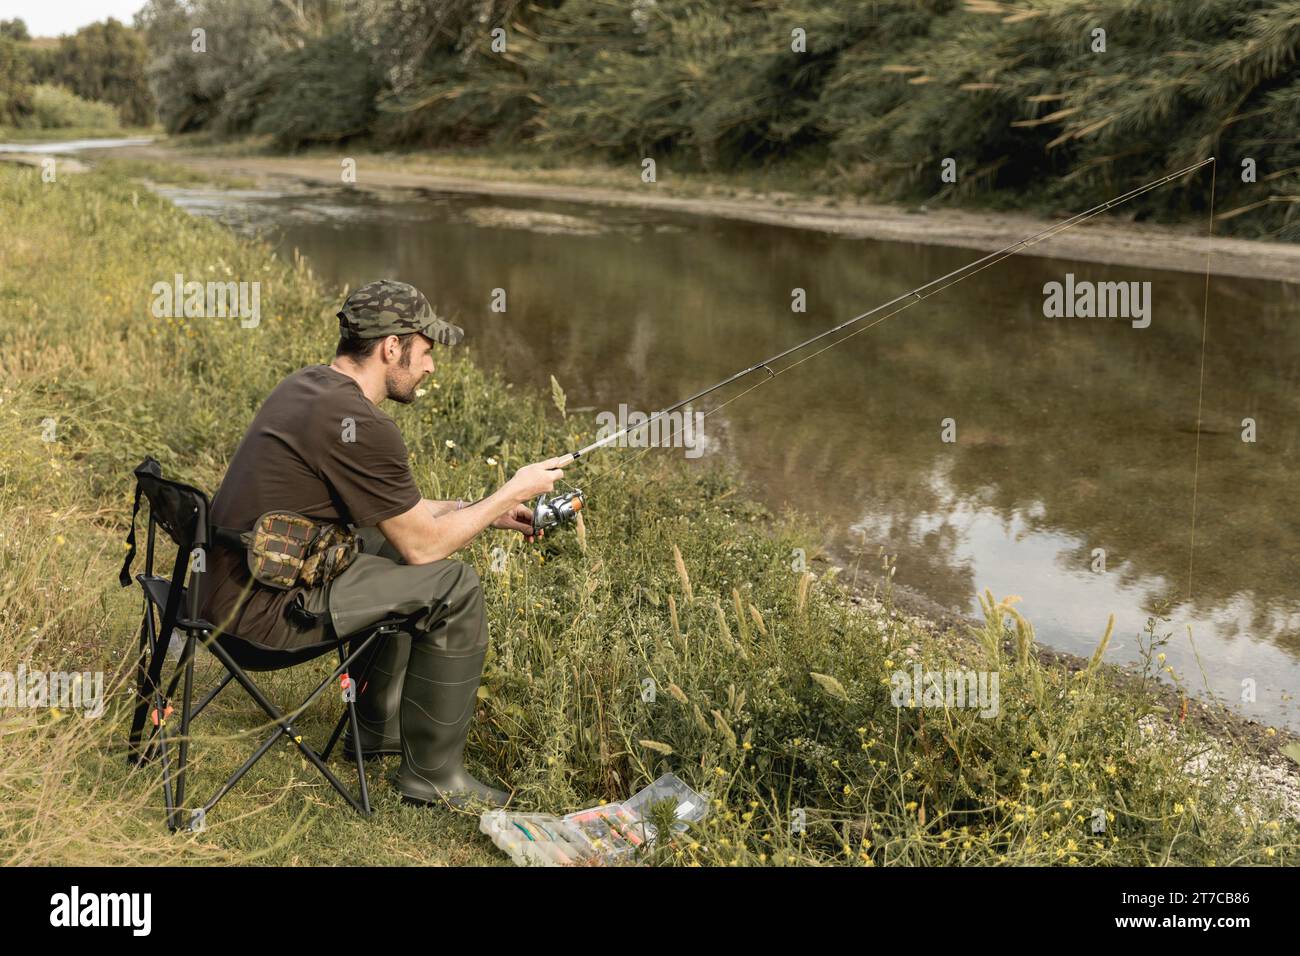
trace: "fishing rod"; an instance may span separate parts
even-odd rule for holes
[[[800,351],[808,346],[906,300],[905,308],[927,297],[926,291],[940,285],[938,292],[1044,239],[1051,238],[1084,221],[1215,161],[1212,156],[1115,197],[964,265],[784,350],[737,372],[656,413],[643,422],[628,426],[570,453],[567,461],[575,461],[615,442],[633,432],[646,428],[663,417],[761,369],[767,371],[769,377],[755,384],[748,391],[775,378],[777,373],[770,368],[770,364]],[[540,495],[535,503],[533,526],[534,532],[574,521],[586,502],[581,489],[576,489],[551,497]],[[826,348],[840,344],[836,341]]]

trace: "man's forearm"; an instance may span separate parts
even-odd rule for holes
[[[455,501],[447,501],[428,499],[423,499],[424,505],[428,508],[434,517],[440,517],[445,514],[452,511],[457,510],[459,502]]]
[[[436,502],[429,499],[424,499],[432,512],[437,506],[444,505],[448,508],[438,514],[433,533],[426,545],[425,561],[430,562],[449,557],[489,526],[498,518],[519,503],[503,486],[491,495],[458,509],[455,502]]]

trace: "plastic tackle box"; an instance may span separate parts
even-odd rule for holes
[[[624,802],[594,806],[559,817],[541,813],[508,813],[502,809],[486,812],[480,817],[480,829],[519,866],[552,866],[586,864],[620,865],[636,862],[642,850],[654,841],[657,835],[655,827],[648,818],[654,804],[668,799],[673,802],[676,819],[673,829],[679,833],[708,815],[708,795],[695,791],[673,774],[668,772]]]
[[[487,835],[520,866],[561,866],[587,863],[598,854],[596,849],[580,830],[556,816],[545,814],[513,813],[498,810],[484,813],[480,818],[480,831]]]
[[[677,822],[672,829],[679,832],[687,829],[687,825],[702,820],[708,813],[708,796],[692,789],[672,773],[666,773],[622,804],[637,818],[647,821],[645,825],[650,832],[650,839],[654,838],[653,825],[648,822],[651,806],[663,800],[673,800]]]
[[[622,862],[624,858],[636,852],[638,848],[646,846],[653,838],[647,832],[642,820],[629,811],[624,804],[605,804],[574,812],[565,816],[564,821],[579,829],[607,862]]]

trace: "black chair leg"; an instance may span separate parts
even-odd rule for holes
[[[194,650],[188,641],[178,662],[177,667],[166,687],[165,691],[154,698],[154,713],[159,715],[159,721],[152,721],[157,726],[161,726],[160,720],[166,715],[165,709],[176,696],[176,690],[182,679],[186,678],[187,673],[192,674],[192,668],[187,671],[187,664],[192,664]],[[145,761],[150,761],[156,757],[157,743],[152,743],[145,749]],[[156,738],[157,734],[151,734],[151,739]]]
[[[164,795],[169,829],[174,831],[183,823],[188,826],[191,821],[178,821],[184,802],[185,776],[188,759],[189,735],[189,706],[191,698],[193,671],[196,644],[193,633],[188,633],[186,643],[175,673],[169,683],[165,694],[155,695],[154,711],[157,721],[157,745],[163,761]],[[177,745],[177,765],[173,769],[167,743],[167,727],[170,716],[167,712],[168,701],[174,696],[178,682],[184,680],[182,696],[181,728]]]
[[[153,611],[146,595],[144,614],[142,619],[139,639],[140,653],[137,674],[137,700],[133,714],[131,730],[129,735],[128,762],[139,763],[149,760],[148,747],[142,745],[142,737],[147,709],[150,701],[154,696],[148,686],[149,663],[155,650]]]
[[[370,808],[358,802],[324,763],[316,752],[304,743],[301,735],[296,732],[290,720],[268,699],[235,662],[224,648],[214,641],[207,645],[254,700],[279,726],[279,730],[264,742],[257,753],[229,779],[220,792],[207,806],[211,807],[264,754],[281,734],[292,740],[304,757],[310,761],[349,804],[364,816],[370,816]],[[298,713],[310,706],[329,684],[335,681],[376,635],[371,635],[354,653],[348,656],[334,673],[319,685],[298,709]]]
[[[158,719],[157,730],[145,741],[146,750],[161,756],[168,829],[202,830],[207,814],[282,736],[289,738],[348,804],[365,817],[372,814],[363,753],[359,749],[354,756],[358,775],[358,800],[325,764],[345,725],[350,722],[354,740],[359,740],[359,723],[354,694],[348,702],[323,753],[319,753],[305,743],[292,723],[333,683],[339,679],[372,642],[389,631],[380,627],[345,655],[343,645],[338,647],[339,665],[330,676],[324,679],[289,717],[272,703],[219,643],[210,639],[207,631],[189,631],[181,662],[165,689],[155,685],[152,702]],[[277,727],[200,808],[184,808],[192,720],[232,681],[237,681]],[[200,641],[221,661],[227,671],[218,684],[196,707],[193,702],[194,663]],[[165,704],[182,680],[179,734],[168,734]],[[144,635],[154,654],[163,652],[149,627]]]
[[[129,762],[140,765],[161,757],[162,779],[167,826],[172,830],[179,797],[174,788],[173,771],[167,738],[165,702],[169,696],[149,677],[153,658],[164,651],[158,647],[156,628],[152,609],[146,597],[139,642],[140,654],[137,677],[137,699],[130,733],[127,758]]]
[[[227,672],[215,688],[207,694],[204,698],[193,710],[191,714],[191,719],[196,718],[218,695],[234,678],[232,673]]]
[[[368,793],[368,786],[364,763],[364,757],[360,743],[359,722],[356,710],[356,679],[349,677],[349,688],[352,692],[347,698],[347,713],[350,723],[359,783],[361,801],[365,814],[369,815],[371,811]],[[328,754],[338,736],[338,727],[331,738],[322,759],[328,761]],[[347,668],[343,647],[340,643],[338,650],[340,661],[340,668]]]
[[[231,777],[227,779],[201,809],[201,814],[206,815],[235,785],[248,771],[271,747],[280,737],[283,731],[279,728],[271,734]]]
[[[184,652],[184,680],[182,696],[182,708],[176,790],[176,803],[180,806],[184,806],[185,778],[188,757],[190,724],[192,716],[191,711],[195,649],[196,640],[193,632],[189,631]]]
[[[157,748],[161,761],[163,780],[164,801],[168,828],[175,830],[174,819],[176,814],[177,804],[172,778],[171,755],[168,748],[166,732],[166,719],[156,705],[155,712],[159,717],[159,723],[156,730]]]
[[[321,753],[322,759],[328,761],[335,745],[341,736],[344,729],[347,725],[349,720],[349,714],[346,709],[340,716],[325,748]],[[357,739],[354,735],[354,740]]]

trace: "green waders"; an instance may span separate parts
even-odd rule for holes
[[[355,673],[362,754],[402,753],[397,787],[406,800],[423,804],[446,800],[456,807],[475,801],[504,806],[510,795],[479,782],[464,769],[462,761],[467,734],[473,717],[489,637],[480,583],[473,567],[448,558],[425,565],[405,565],[376,527],[358,530],[365,549],[329,587],[329,610],[337,634],[350,635],[389,616],[407,616],[406,629],[368,652]],[[352,751],[350,738],[344,748]]]

